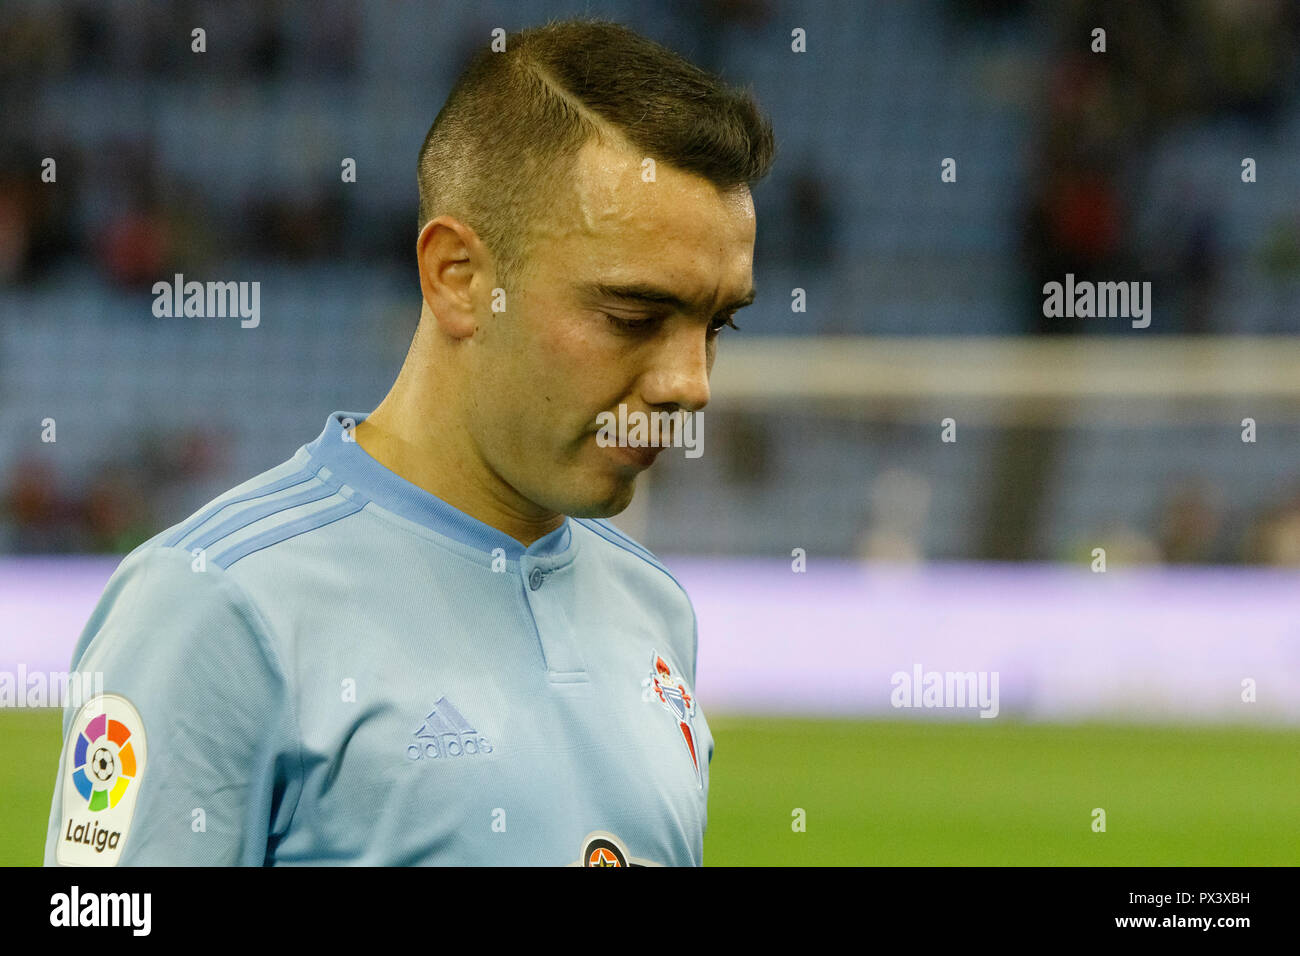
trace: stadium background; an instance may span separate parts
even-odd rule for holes
[[[699,696],[716,734],[706,858],[710,864],[1294,864],[1300,861],[1300,337],[1300,8],[1283,0],[1165,3],[911,2],[329,3],[97,3],[5,3],[0,34],[0,671],[59,671],[119,556],[228,487],[282,460],[317,434],[328,411],[373,409],[396,374],[419,312],[413,260],[416,151],[465,59],[491,32],[582,13],[613,17],[754,91],[778,135],[778,164],[757,190],[756,301],[721,344],[701,459],[664,454],[619,524],[658,553],[688,586],[700,614]],[[39,862],[60,740],[55,709],[0,708],[0,864]],[[1153,283],[1152,326],[1138,331],[1125,319],[1044,319],[1041,286],[1065,276]],[[188,279],[261,282],[261,326],[245,331],[236,319],[155,319],[150,286],[178,272]],[[999,672],[1000,714],[894,709],[890,674],[924,670]],[[39,180],[43,158],[57,158],[57,185]],[[207,53],[189,52],[193,27],[207,30]],[[1089,52],[1093,27],[1107,30],[1107,53]],[[356,159],[357,182],[340,182],[342,158]],[[792,29],[806,30],[808,53],[791,53]],[[1242,182],[1242,158],[1255,159],[1259,181]],[[957,160],[957,182],[940,182],[945,157]],[[57,421],[57,442],[40,441],[44,418]],[[1107,572],[1093,572],[1093,548],[1106,548]],[[1257,680],[1257,701],[1242,702],[1242,680]],[[1107,832],[1090,828],[1095,807],[1107,810]],[[791,311],[794,288],[806,291],[807,311]],[[954,419],[957,441],[941,441],[943,419]]]

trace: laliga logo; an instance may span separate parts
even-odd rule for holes
[[[56,860],[59,865],[115,865],[124,851],[124,845],[147,768],[148,750],[145,722],[129,700],[118,694],[98,694],[82,705],[73,721],[62,751],[60,798],[64,832],[55,852]]]
[[[702,789],[702,778],[693,723],[696,708],[694,699],[683,681],[673,677],[672,670],[664,658],[652,651],[652,662],[651,675],[643,681],[643,699],[657,698],[663,706],[674,718],[680,731],[696,773],[698,786]]]
[[[96,812],[117,806],[136,774],[136,759],[130,738],[131,732],[125,724],[102,713],[90,721],[76,741],[72,779],[74,785],[83,798],[87,800],[89,810]]]
[[[89,722],[76,741],[74,755],[74,768],[71,779],[76,790],[86,802],[89,810],[96,813],[118,806],[137,773],[137,762],[131,739],[131,732],[126,724],[101,713]],[[64,841],[87,845],[100,854],[106,849],[116,850],[121,838],[121,831],[101,828],[97,822],[75,824],[69,816]]]

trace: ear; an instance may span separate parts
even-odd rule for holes
[[[472,229],[452,216],[440,216],[427,223],[417,239],[417,257],[423,301],[434,317],[440,330],[453,338],[467,338],[473,335],[477,327],[475,296],[482,293],[492,273],[491,255]]]

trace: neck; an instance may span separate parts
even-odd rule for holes
[[[476,519],[506,533],[526,547],[564,524],[564,515],[542,509],[525,499],[484,461],[475,443],[460,421],[453,391],[437,385],[444,377],[425,373],[413,373],[410,356],[385,400],[354,430],[357,443],[373,458],[399,476]]]

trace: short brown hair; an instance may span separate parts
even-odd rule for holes
[[[751,185],[768,174],[776,152],[773,131],[748,91],[734,88],[664,47],[612,21],[588,18],[551,22],[508,36],[504,52],[481,49],[462,72],[424,140],[418,159],[420,229],[438,215],[450,214],[473,228],[497,260],[498,281],[506,286],[519,277],[529,255],[529,225],[569,190],[567,177],[577,152],[591,139],[622,139],[645,155],[706,179],[722,190]]]

